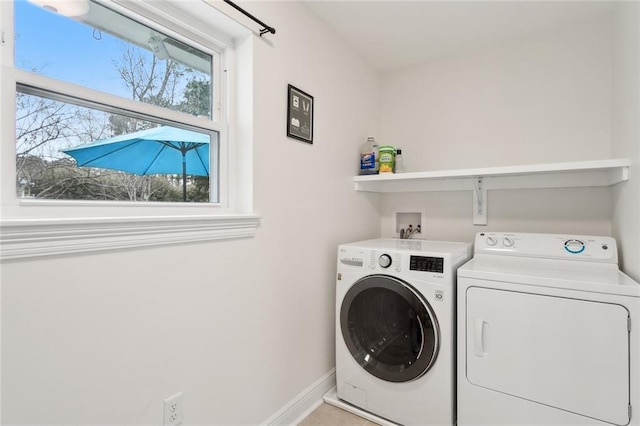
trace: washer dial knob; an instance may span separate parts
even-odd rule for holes
[[[497,244],[497,240],[493,237],[489,236],[486,240],[487,245],[491,246],[495,246]]]
[[[585,250],[585,246],[584,242],[574,239],[569,240],[565,241],[564,246],[565,250],[570,253],[574,254],[578,254],[583,252]]]
[[[511,247],[514,245],[514,241],[512,238],[506,237],[505,237],[502,242],[505,247]]]
[[[379,265],[383,268],[387,268],[392,265],[392,260],[390,256],[388,254],[384,254],[379,257]]]

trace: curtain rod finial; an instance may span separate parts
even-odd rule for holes
[[[261,29],[259,33],[260,35],[261,36],[267,33],[275,34],[276,32],[275,28],[271,27],[268,27]]]

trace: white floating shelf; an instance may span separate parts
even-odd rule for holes
[[[359,191],[385,193],[402,192],[445,191],[468,190],[474,192],[474,224],[486,224],[486,191],[492,189],[570,188],[575,187],[597,187],[610,186],[629,180],[629,159],[609,159],[603,160],[529,165],[466,169],[359,176],[354,177],[355,189]]]
[[[609,186],[628,180],[629,164],[629,159],[612,159],[606,160],[515,166],[449,170],[358,176],[354,177],[356,191],[377,192],[401,192],[473,190],[474,186],[474,178],[483,177],[485,189],[549,188],[587,187]]]

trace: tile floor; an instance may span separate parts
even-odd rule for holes
[[[326,403],[323,403],[301,422],[297,426],[319,426],[323,425],[340,426],[374,426],[378,424],[368,420],[334,406]]]

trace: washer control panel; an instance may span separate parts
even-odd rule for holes
[[[613,263],[618,264],[616,240],[610,237],[561,234],[508,233],[492,232],[478,232],[475,237],[475,254],[492,254],[559,259],[573,259],[587,261]]]
[[[344,267],[365,268],[371,271],[380,271],[380,273],[410,271],[425,272],[443,274],[445,270],[445,258],[438,256],[426,256],[409,253],[403,253],[391,251],[381,251],[373,250],[369,251],[347,247],[340,247],[338,255],[338,263]]]

